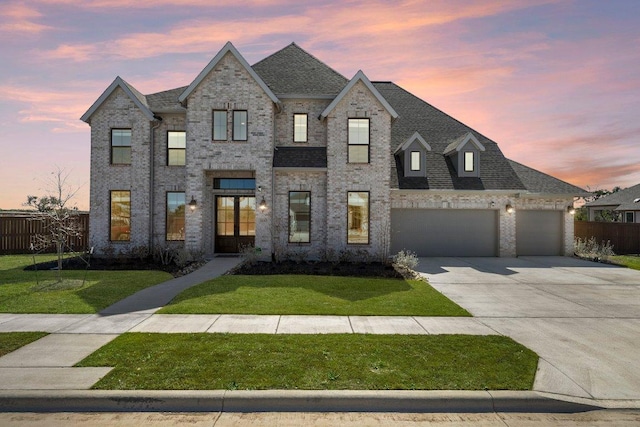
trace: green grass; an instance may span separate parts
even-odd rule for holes
[[[23,268],[33,263],[30,255],[8,255],[0,257],[0,312],[21,313],[63,313],[68,314],[95,313],[124,298],[142,289],[172,279],[170,274],[158,271],[95,271],[63,270],[62,274],[64,279],[62,283],[56,282],[56,271],[25,271]],[[37,263],[55,259],[55,255],[37,257]],[[86,282],[82,283],[86,273]]]
[[[168,305],[159,312],[167,314],[265,314],[380,315],[453,316],[470,316],[469,313],[435,290],[426,282],[413,280],[327,276],[293,275],[227,275],[206,282],[182,292]]]
[[[640,270],[640,256],[634,255],[617,255],[613,256],[608,256],[607,259],[610,262],[614,264],[626,267],[633,269]]]
[[[5,355],[22,347],[47,335],[47,333],[41,332],[11,332],[7,333],[0,333],[0,357]]]
[[[120,336],[76,365],[114,367],[112,371],[95,385],[94,389],[158,389],[181,390],[230,389],[325,389],[380,390],[384,389],[457,390],[528,390],[532,388],[538,358],[536,354],[507,337],[498,336],[442,335],[368,335],[346,334],[314,335],[216,334],[162,334],[128,333]]]

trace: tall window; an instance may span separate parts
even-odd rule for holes
[[[310,243],[310,216],[311,212],[310,207],[310,192],[306,191],[291,191],[289,194],[289,243]]]
[[[294,114],[294,142],[307,142],[308,138],[307,123],[307,114]]]
[[[185,192],[168,192],[166,197],[167,201],[166,210],[166,241],[181,241],[185,240]]]
[[[474,152],[464,152],[464,171],[467,172],[474,172],[475,167],[474,162]]]
[[[369,192],[348,192],[348,213],[347,230],[348,233],[347,244],[369,244]]]
[[[369,163],[369,119],[348,119],[348,163]]]
[[[213,140],[227,140],[227,111],[213,110],[213,123],[212,136]]]
[[[167,165],[172,166],[184,166],[186,163],[186,133],[183,131],[169,131],[167,138],[168,142],[167,155]]]
[[[110,191],[110,241],[129,241],[131,230],[130,226],[131,212],[131,202],[130,191]]]
[[[247,141],[247,111],[241,110],[233,111],[233,141]]]
[[[131,164],[131,129],[111,129],[111,164]]]
[[[420,162],[420,152],[418,151],[412,151],[411,153],[410,162],[411,162],[410,166],[410,170],[413,171],[420,171],[421,167]]]

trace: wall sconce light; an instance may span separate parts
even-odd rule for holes
[[[267,208],[267,204],[264,198],[264,196],[259,204],[259,208],[261,212],[264,212]]]
[[[193,196],[192,197],[192,198],[190,202],[189,201],[189,206],[191,210],[191,211],[195,211],[195,210],[197,206],[197,202]]]
[[[571,215],[575,215],[576,211],[574,207],[572,206],[568,206],[567,209],[567,213],[569,213]]]
[[[508,214],[512,214],[515,210],[513,206],[509,204],[507,204],[506,207],[506,211]]]

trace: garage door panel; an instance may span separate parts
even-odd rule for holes
[[[391,214],[392,233],[391,244],[391,253],[396,253],[402,249],[408,249],[414,252],[419,256],[497,256],[498,248],[498,212],[493,210],[397,209],[392,209]]]
[[[518,210],[516,213],[516,252],[518,256],[555,256],[563,254],[562,246],[563,236],[563,212],[552,210]]]

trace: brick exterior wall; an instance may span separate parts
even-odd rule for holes
[[[337,252],[346,251],[356,254],[367,253],[372,257],[384,256],[389,248],[390,194],[390,164],[389,160],[390,142],[391,116],[362,82],[357,82],[335,107],[327,118],[327,240],[330,248]],[[347,196],[350,191],[369,191],[370,210],[369,215],[369,245],[347,245]],[[347,164],[348,140],[348,118],[370,118],[370,133],[369,164]]]
[[[318,118],[327,106],[330,104],[331,100],[315,100],[293,99],[284,99],[281,105],[281,112],[276,115],[276,146],[294,146],[298,147],[313,146],[327,146],[327,141],[326,124]],[[293,132],[294,126],[293,119],[295,113],[307,113],[308,139],[307,143],[293,142]]]
[[[96,111],[91,118],[91,167],[90,190],[90,220],[89,243],[99,255],[111,246],[116,252],[125,252],[136,246],[148,246],[149,214],[150,122],[121,88],[117,88]],[[131,233],[129,242],[118,241],[110,242],[110,194],[111,190],[124,190],[131,191]],[[130,128],[132,132],[131,149],[131,165],[111,165],[111,129]]]

